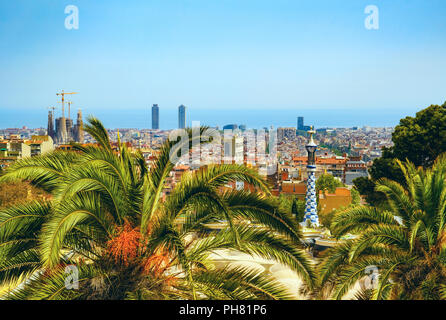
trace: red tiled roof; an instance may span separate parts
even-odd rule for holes
[[[328,158],[324,158],[316,157],[316,164],[345,164],[347,160],[345,159]],[[293,161],[295,162],[299,162],[306,163],[307,161],[307,157],[293,157]]]

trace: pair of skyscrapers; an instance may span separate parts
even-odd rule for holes
[[[178,128],[183,129],[186,127],[186,106],[182,105],[181,104],[178,108]],[[158,104],[153,104],[152,109],[152,129],[159,129],[159,108]]]

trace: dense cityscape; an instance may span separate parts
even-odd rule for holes
[[[343,211],[355,210],[356,206],[374,203],[364,183],[375,180],[377,164],[384,159],[389,151],[394,149],[395,128],[389,127],[316,128],[305,124],[304,116],[296,116],[296,127],[261,128],[252,130],[241,124],[229,124],[222,127],[206,128],[212,132],[211,136],[220,138],[200,145],[198,158],[194,159],[194,154],[197,150],[193,143],[176,161],[172,160],[172,168],[166,173],[160,193],[160,200],[167,203],[189,177],[201,174],[205,170],[224,165],[234,166],[232,170],[240,170],[239,164],[248,170],[253,170],[259,178],[267,182],[272,196],[279,199],[280,207],[291,211],[301,225],[304,246],[313,261],[328,248],[333,248],[350,239],[357,239],[354,233],[347,232],[340,238],[333,237],[337,214],[341,220]],[[102,125],[94,118],[83,119],[81,109],[77,113],[76,124],[70,117],[71,100],[66,118],[63,103],[61,115],[57,118],[53,107],[48,113],[47,128],[12,128],[0,129],[0,168],[6,177],[30,161],[51,158],[56,155],[77,154],[103,147],[104,141],[95,130]],[[170,130],[159,130],[160,107],[155,103],[148,111],[147,122],[152,124],[150,129],[134,129],[124,128],[104,129],[114,155],[129,152],[136,157],[141,157],[147,170],[156,172],[167,145],[183,134],[189,135],[187,131],[187,107],[183,105],[178,106],[178,127]],[[264,272],[268,265],[274,278],[283,273],[285,278],[278,278],[279,282],[294,293],[288,297],[295,299],[307,299],[307,295],[295,289],[302,286],[302,279],[270,261],[246,256],[239,266],[254,265]],[[7,193],[3,195],[0,187],[0,204],[13,203],[20,200],[20,192],[25,191],[26,197],[46,198],[51,196],[43,194],[32,186],[25,184],[17,186],[21,191],[14,191],[15,186]],[[250,179],[240,178],[239,173],[233,179],[226,180],[221,187],[228,192],[257,192],[259,186]],[[351,299],[361,292],[371,290],[366,283],[368,276],[355,283],[354,287],[342,295],[344,299]],[[225,229],[227,220],[212,220],[203,226],[208,233]],[[217,265],[239,258],[220,252],[212,261]],[[429,107],[425,110],[445,110],[446,105]],[[200,141],[206,135],[202,131]],[[59,95],[71,94],[63,91]]]
[[[354,0],[273,1],[269,0],[181,1],[74,1],[70,4],[57,1],[0,1],[0,307],[5,300],[113,300],[96,308],[105,317],[104,311],[129,311],[140,305],[149,318],[160,311],[163,318],[186,319],[246,318],[273,319],[299,315],[307,300],[446,300],[446,136],[445,53],[446,6],[444,1],[377,0],[372,3]],[[342,314],[362,315],[337,302],[326,308],[307,304],[312,316],[333,316],[338,305]],[[82,307],[61,304],[64,310],[56,315],[89,313]],[[47,315],[16,303],[13,309]],[[142,304],[119,304],[124,300],[141,300]]]
[[[316,128],[314,137],[320,146],[316,151],[317,177],[325,173],[331,175],[340,181],[347,189],[351,189],[355,178],[368,176],[368,170],[375,159],[381,157],[383,147],[388,148],[392,146],[391,136],[394,128],[374,128],[366,126],[362,128]],[[0,129],[0,167],[5,168],[12,162],[24,158],[43,154],[56,150],[71,150],[73,142],[85,145],[93,145],[97,142],[88,133],[84,133],[82,111],[78,109],[76,124],[70,116],[71,101],[68,102],[68,114],[65,118],[64,101],[64,92],[62,89],[62,113],[57,118],[53,107],[48,113],[47,128],[12,128]],[[278,196],[282,194],[296,196],[301,199],[305,199],[307,174],[306,169],[306,160],[307,152],[305,147],[311,126],[304,124],[304,117],[298,116],[296,120],[296,127],[263,128],[268,140],[268,134],[275,131],[277,142],[277,167],[268,179],[273,186],[273,193]],[[112,143],[117,143],[119,137],[131,150],[141,152],[148,166],[158,154],[160,149],[173,130],[159,130],[159,104],[153,104],[148,113],[148,124],[152,123],[150,129],[135,129],[123,128],[107,129]],[[229,139],[225,138],[213,154],[206,153],[206,147],[202,150],[203,164],[220,163],[220,159],[243,159],[243,163],[256,167],[259,172],[266,176],[265,165],[259,164],[256,160],[255,150],[248,150],[249,133],[254,130],[248,131],[245,125],[229,124],[220,128],[214,128],[222,134],[229,132]],[[179,162],[171,174],[171,183],[163,192],[167,195],[179,181],[183,172],[197,169],[200,167]],[[329,195],[336,203],[323,211],[330,211],[349,204],[352,200],[348,191],[343,193],[339,191]],[[178,108],[178,129],[186,128],[187,108],[181,104]]]

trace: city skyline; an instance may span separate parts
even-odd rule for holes
[[[293,110],[260,110],[256,111],[248,110],[240,110],[235,114],[231,112],[211,109],[205,110],[198,110],[194,108],[188,108],[187,126],[191,126],[193,121],[198,121],[203,125],[221,128],[226,125],[233,123],[245,124],[247,128],[259,129],[265,127],[297,127],[296,119],[300,116],[305,117],[305,125],[313,125],[317,128],[346,128],[367,126],[372,127],[393,127],[397,125],[400,119],[410,116],[414,116],[419,109],[412,112],[388,109],[380,112],[382,119],[372,119],[375,111],[371,110],[364,112],[353,112],[348,109],[326,109],[322,112],[300,108]],[[84,119],[91,114],[102,120],[107,128],[121,128],[152,129],[152,108],[142,110],[136,109],[128,109],[124,112],[120,110],[92,113],[82,107]],[[0,129],[25,127],[32,128],[47,128],[48,110],[34,109],[27,112],[27,117],[17,116],[7,110],[3,111],[3,116],[0,120]],[[158,118],[160,130],[168,130],[178,128],[178,106],[174,110],[157,106],[159,110]],[[56,118],[60,116],[60,109],[53,114]]]
[[[273,110],[240,110],[236,113],[213,109],[201,110],[193,108],[188,108],[187,126],[191,126],[193,121],[198,121],[203,125],[222,127],[231,123],[245,124],[247,128],[278,127],[296,127],[296,120],[299,115],[304,116],[306,125],[313,125],[317,128],[331,127],[336,128],[361,127],[367,126],[374,127],[393,127],[398,124],[399,120],[408,116],[412,116],[423,107],[411,111],[393,110],[389,108],[380,112],[381,119],[373,118],[375,111],[371,110],[364,112],[353,112],[349,109],[326,109],[322,111],[299,108],[292,110],[277,109]],[[87,116],[92,115],[102,120],[107,128],[125,128],[148,129],[152,128],[151,109],[134,109],[106,111],[106,110],[93,113],[81,107],[85,120]],[[24,126],[30,128],[47,128],[48,110],[39,108],[28,111],[26,117],[16,115],[14,111],[4,110],[0,119],[0,129],[11,128],[20,128]],[[159,130],[166,130],[178,128],[178,107],[172,108],[159,107]],[[55,117],[60,117],[60,110],[56,110]]]

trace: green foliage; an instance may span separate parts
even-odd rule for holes
[[[288,292],[286,288],[279,282],[273,278],[248,269],[240,268],[227,268],[202,272],[195,278],[200,288],[203,287],[203,290],[210,299],[217,300],[223,299],[224,300],[230,299],[237,300],[249,300],[261,298],[263,300],[288,300],[293,298]]]
[[[444,245],[446,230],[446,155],[441,155],[431,169],[416,168],[411,162],[404,163],[397,161],[405,180],[404,185],[385,178],[378,180],[375,189],[386,196],[388,210],[374,207],[354,207],[336,215],[331,226],[332,233],[339,238],[348,233],[358,234],[358,238],[343,243],[327,251],[322,261],[317,267],[319,276],[319,291],[323,288],[329,288],[332,298],[339,299],[361,279],[367,274],[366,269],[376,265],[380,275],[377,287],[373,291],[373,299],[437,299],[444,298],[444,287],[446,283],[446,252]]]
[[[334,144],[334,145],[321,144],[320,147],[321,148],[326,148],[332,151],[335,155],[339,156],[343,156],[344,153],[349,151],[348,150],[348,149],[343,148],[345,147],[341,147],[339,146]]]
[[[293,203],[295,197],[291,195],[280,194],[278,198],[278,205],[279,205],[281,209],[286,211],[291,212]]]
[[[339,210],[333,210],[331,211],[323,214],[319,214],[319,221],[321,225],[329,229],[332,223],[334,217]],[[342,210],[341,208],[340,210]]]
[[[359,205],[361,201],[360,193],[359,192],[356,188],[357,187],[353,187],[350,191],[351,192],[352,200],[351,204],[354,205]]]
[[[272,198],[268,184],[255,170],[241,165],[210,165],[192,173],[185,173],[167,198],[163,200],[161,196],[166,186],[168,177],[175,164],[170,161],[170,155],[178,153],[184,145],[189,151],[194,138],[190,129],[186,141],[167,141],[149,169],[140,153],[134,153],[118,141],[117,151],[111,147],[107,131],[97,118],[89,118],[85,129],[98,142],[99,147],[75,145],[76,152],[54,152],[17,161],[0,177],[0,185],[25,180],[51,195],[50,199],[15,204],[0,211],[0,287],[14,287],[6,298],[15,299],[226,299],[240,298],[255,299],[280,299],[289,297],[285,289],[271,278],[259,276],[251,269],[215,270],[209,255],[220,249],[229,249],[274,260],[288,266],[304,279],[309,287],[314,287],[315,277],[310,260],[301,246],[301,233],[297,223],[290,213],[293,200],[285,205]],[[79,268],[79,290],[73,292],[64,288],[64,267],[71,263]],[[259,192],[233,191],[222,191],[227,183],[236,180],[251,184]],[[226,219],[229,228],[209,235],[204,224]]]
[[[340,180],[336,179],[333,175],[329,174],[323,174],[317,178],[316,183],[316,191],[318,195],[321,190],[323,193],[330,192],[328,193],[333,193],[335,192],[337,187],[343,187],[344,185]]]
[[[349,209],[356,207],[360,205],[361,199],[359,192],[357,191],[355,187],[354,187],[349,191],[351,192],[352,200],[351,204],[347,206],[340,207],[331,211],[327,213],[321,214],[319,216],[319,222],[325,227],[331,230],[332,223],[334,219],[337,214],[346,210]]]
[[[435,159],[441,154],[446,151],[446,102],[442,105],[432,105],[418,112],[415,117],[408,117],[401,119],[399,124],[395,129],[392,135],[393,147],[383,149],[382,157],[375,159],[369,171],[371,179],[363,178],[355,184],[362,195],[366,197],[368,203],[377,206],[381,205],[384,199],[383,195],[377,194],[373,190],[372,184],[382,178],[390,179],[404,185],[405,181],[404,176],[395,160],[405,161],[406,159],[411,162],[416,166],[421,166],[425,168],[431,167]]]
[[[375,191],[375,183],[370,179],[366,177],[360,177],[353,180],[354,187],[359,193],[365,197],[366,202],[370,205],[378,207],[382,207],[386,205],[386,199],[384,194]]]
[[[397,163],[393,152],[391,148],[382,148],[382,157],[373,160],[373,163],[369,170],[370,175],[373,181],[375,181],[381,178],[387,178],[400,183],[404,185],[404,177]],[[403,161],[406,159],[399,159]]]
[[[312,224],[311,220],[307,219],[309,220],[306,220],[305,226],[308,228],[313,228],[313,224]]]
[[[334,221],[336,215],[347,210],[349,210],[356,207],[360,204],[360,197],[359,192],[354,189],[356,188],[352,188],[351,190],[352,194],[352,202],[350,205],[346,206],[342,206],[331,211],[327,213],[321,214],[319,214],[319,220],[320,224],[330,230],[332,230],[333,221]]]
[[[288,195],[280,194],[278,198],[280,208],[284,211],[292,213],[296,219],[297,222],[302,222],[305,214],[305,201],[301,200],[296,197],[292,195]]]
[[[415,117],[407,117],[400,120],[400,124],[396,127],[392,137],[394,144],[392,151],[395,158],[402,160],[408,159],[416,166],[422,166],[426,168],[432,166],[436,158],[442,153],[446,151],[446,101],[442,106],[436,105],[432,105],[418,112]]]
[[[43,199],[48,195],[40,189],[34,187],[28,183],[20,181],[15,182],[11,182],[7,184],[0,184],[0,208],[10,206],[16,204],[21,203],[32,200]]]
[[[304,218],[305,214],[305,200],[295,199],[293,201],[292,208],[291,212],[293,213],[296,218],[296,219],[298,222],[302,222]]]

